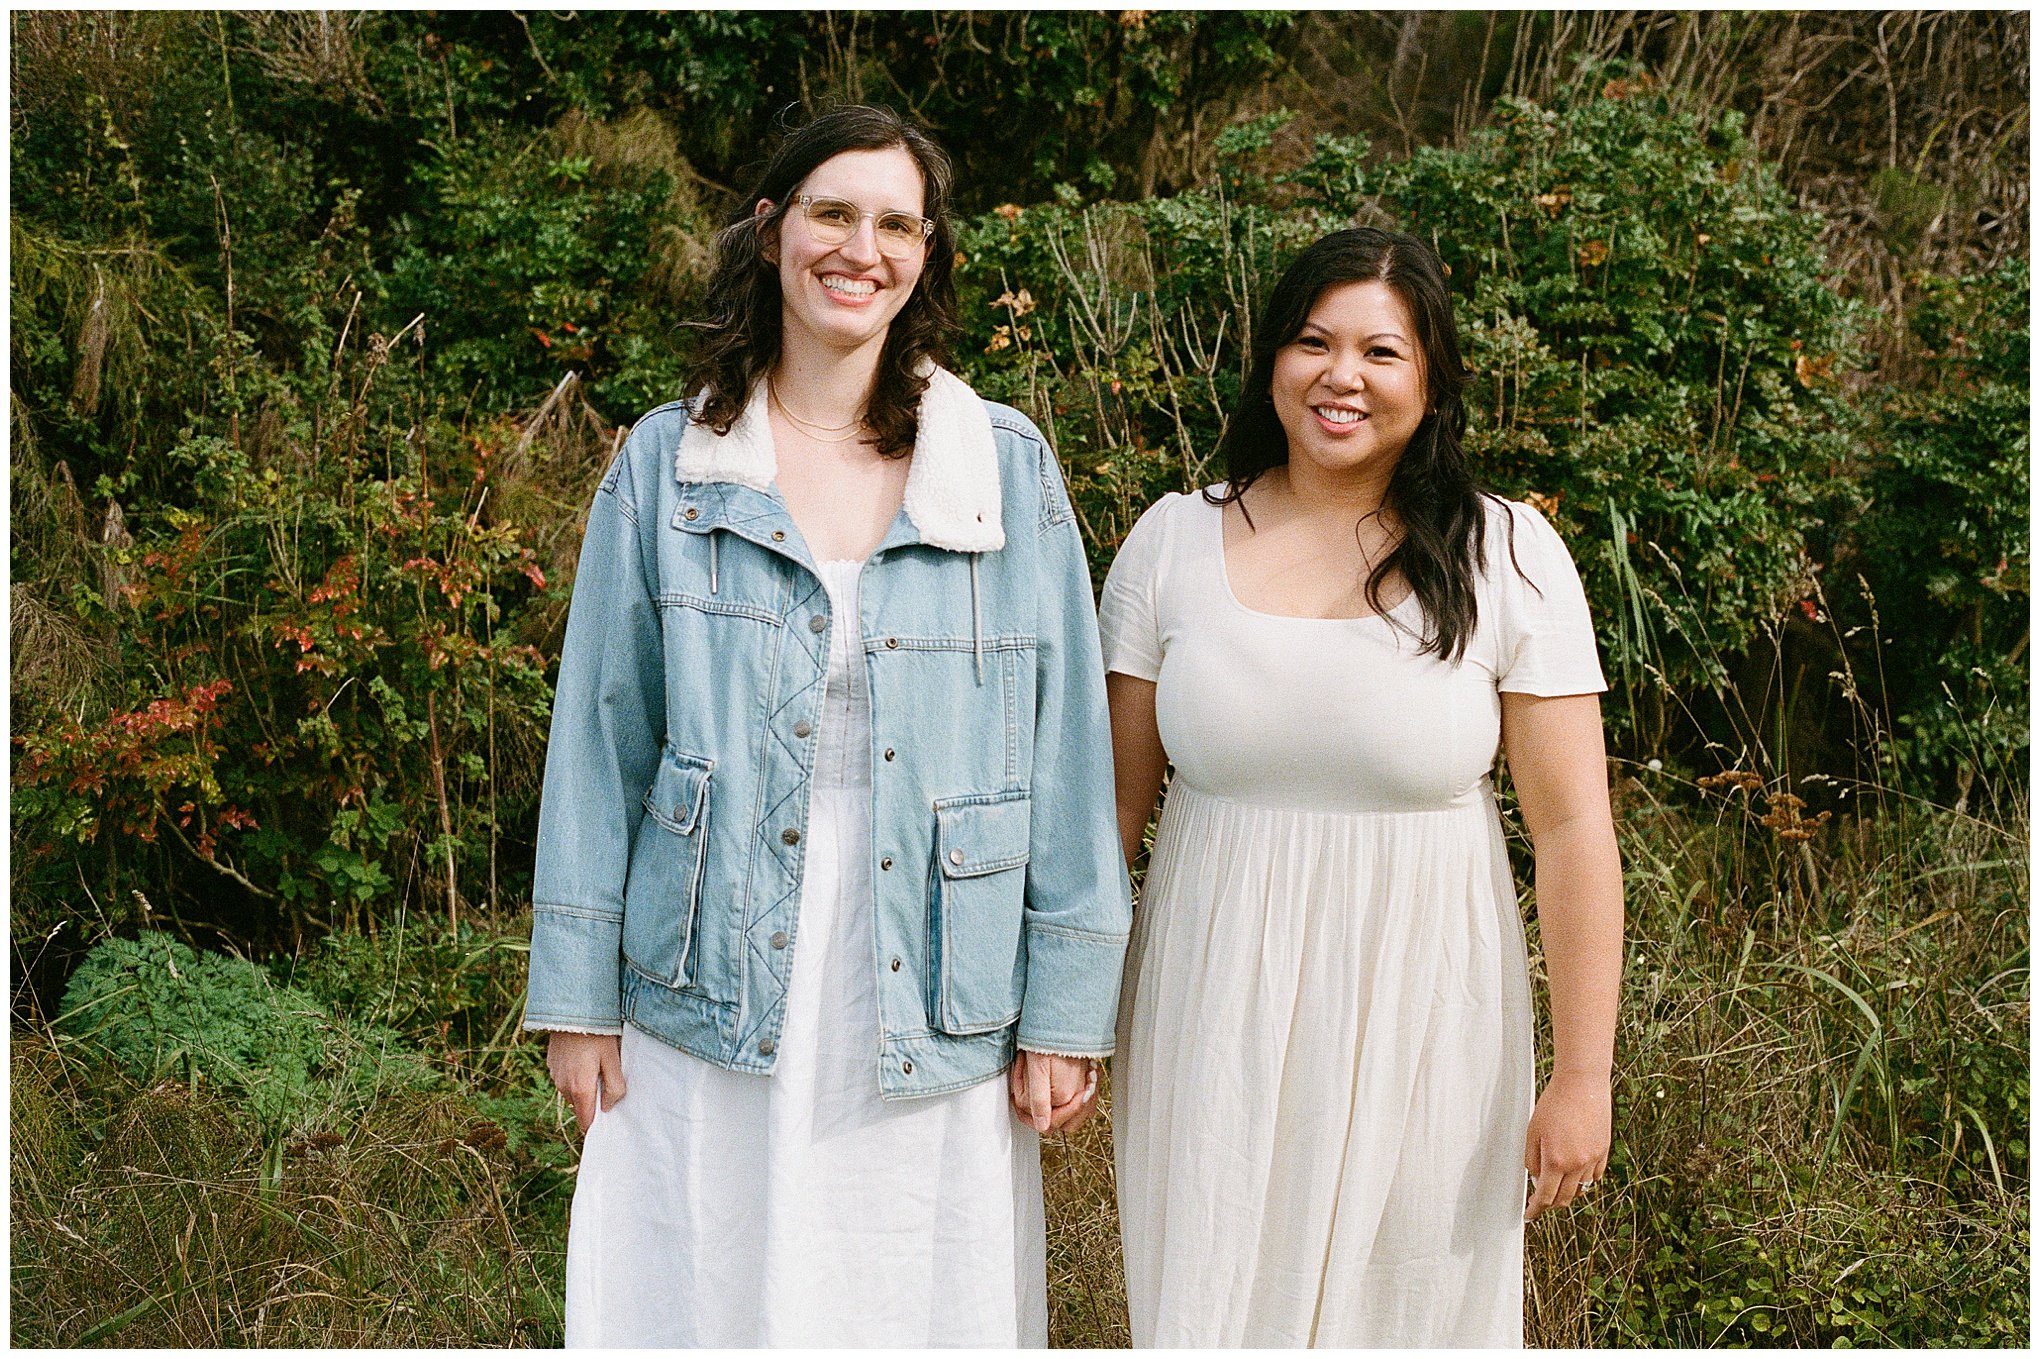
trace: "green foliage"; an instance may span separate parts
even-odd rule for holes
[[[1843,480],[1858,423],[1835,387],[1833,365],[1848,362],[1854,317],[1825,283],[1816,216],[1796,211],[1729,115],[1708,126],[1638,94],[1549,109],[1504,100],[1495,122],[1459,151],[1427,148],[1385,168],[1372,186],[1405,228],[1434,240],[1452,271],[1470,365],[1479,378],[1469,447],[1486,476],[1508,495],[1538,494],[1580,559],[1607,654],[1634,684],[1643,665],[1676,691],[1726,681],[1718,658],[1738,651],[1812,588],[1808,541],[1852,504]],[[1621,628],[1637,591],[1649,602],[1643,638]]]
[[[524,894],[556,655],[584,509],[622,426],[675,392],[710,237],[786,109],[834,95],[890,102],[927,123],[959,162],[965,376],[1038,419],[1061,455],[1096,572],[1158,494],[1207,484],[1259,305],[1298,249],[1348,221],[1392,222],[1438,244],[1474,371],[1471,446],[1491,482],[1546,509],[1584,569],[1628,742],[1671,767],[1621,792],[1635,927],[1615,1175],[1592,1207],[1532,1232],[1533,1336],[1569,1344],[2023,1344],[2027,1225],[2025,844],[1991,827],[2024,825],[2029,574],[2027,269],[1907,282],[1906,352],[1872,358],[1876,327],[1828,273],[1820,233],[1736,122],[1626,66],[1591,67],[1542,102],[1499,102],[1488,56],[1574,27],[1563,15],[1462,23],[1430,69],[1475,78],[1474,130],[1449,149],[1410,146],[1448,110],[1397,81],[1324,93],[1394,110],[1371,122],[1271,81],[1296,44],[1334,32],[1320,20],[1256,13],[37,12],[17,18],[11,238],[14,926],[23,1007],[70,1014],[54,1046],[16,1024],[14,1339],[33,1344],[556,1342],[571,1145],[536,1042],[520,1042]],[[1121,1336],[1104,1127],[1050,1164],[1057,1337]],[[1801,702],[1853,730],[1857,797],[1825,828],[1788,806],[1787,754],[1746,671],[1825,627]],[[1928,268],[1945,218],[1984,200],[1937,186],[1926,156],[1864,180],[1891,255]],[[1674,781],[1733,726],[1769,810]],[[186,947],[202,938],[271,964]]]
[[[74,586],[70,607],[113,641],[125,704],[91,722],[30,700],[18,745],[15,837],[32,885],[65,861],[97,861],[115,899],[164,838],[209,875],[273,897],[295,918],[341,919],[397,893],[402,853],[421,851],[438,876],[489,875],[505,809],[517,816],[535,796],[535,771],[506,768],[510,750],[532,750],[550,715],[545,657],[516,631],[508,607],[550,607],[544,574],[522,528],[483,515],[494,455],[515,450],[501,429],[463,439],[440,424],[412,428],[454,446],[454,494],[434,493],[423,439],[406,449],[391,435],[376,461],[359,434],[361,401],[346,403],[282,375],[275,405],[291,413],[262,458],[213,436],[188,439],[169,454],[191,477],[191,499],[138,524],[140,542],[107,553],[108,594]],[[385,342],[356,376],[364,393],[390,352]]]
[[[703,250],[694,240],[696,209],[678,177],[685,169],[658,117],[646,113],[615,129],[576,118],[553,134],[534,137],[495,130],[474,134],[417,167],[418,189],[435,201],[435,213],[397,223],[393,263],[378,283],[396,309],[426,314],[434,332],[433,387],[466,392],[482,410],[508,410],[571,370],[583,373],[598,404],[620,412],[639,412],[670,398],[680,383],[681,349],[671,340],[672,319],[691,302],[685,270],[689,253]]]
[[[1159,495],[1212,480],[1215,444],[1243,379],[1241,337],[1249,333],[1254,310],[1286,259],[1335,224],[1315,211],[1281,211],[1262,203],[1240,201],[1222,185],[1133,204],[999,208],[972,221],[959,237],[967,262],[959,276],[966,325],[960,367],[981,393],[1026,407],[1058,449],[1099,578],[1134,520]]]
[[[1891,633],[1888,648],[1903,691],[1895,696],[1900,758],[1927,774],[1944,774],[1952,765],[1987,777],[1993,787],[2020,780],[2021,755],[2031,742],[2025,697],[2031,667],[2025,658],[2030,592],[2029,459],[2030,382],[2029,267],[2019,261],[1985,277],[1921,280],[1926,298],[1911,318],[1932,370],[1927,382],[1895,385],[1885,392],[1866,489],[1872,506],[1851,531],[1857,555],[1882,614],[1907,621]]]
[[[963,184],[1050,200],[979,213],[962,232],[966,376],[1035,414],[1063,456],[1096,570],[1157,494],[1208,482],[1257,307],[1296,250],[1351,217],[1389,218],[1436,241],[1449,263],[1475,376],[1472,443],[1484,473],[1505,493],[1535,497],[1574,544],[1635,744],[1666,747],[1675,715],[1725,691],[1738,653],[1823,598],[1846,615],[1854,572],[1913,626],[1880,659],[1869,627],[1847,649],[1914,784],[1984,773],[1994,796],[2021,748],[2024,378],[1999,364],[2019,344],[1975,286],[1915,314],[1937,372],[1917,389],[1856,396],[1855,313],[1827,287],[1813,235],[1731,118],[1673,113],[1641,75],[1586,78],[1548,108],[1512,100],[1463,145],[1375,161],[1364,137],[1321,136],[1300,152],[1286,110],[1213,122],[1195,181],[1130,203],[1086,198],[1145,185],[1186,112],[1218,109],[1289,40],[1281,15],[738,16],[365,15],[318,39],[337,65],[307,68],[312,31],[292,16],[48,16],[23,32],[53,56],[22,82],[13,235],[17,617],[31,621],[17,652],[17,923],[33,935],[131,926],[137,889],[262,947],[420,902],[501,901],[526,871],[557,631],[588,488],[624,419],[674,395],[707,254],[706,167],[734,178],[804,61],[859,80],[893,68],[964,158]]]
[[[404,917],[376,935],[341,933],[272,968],[191,950],[152,931],[93,950],[70,987],[74,1012],[53,1031],[17,1026],[11,1096],[15,1204],[12,1334],[17,1344],[78,1344],[117,1337],[121,1345],[559,1343],[562,1263],[576,1152],[570,1117],[546,1080],[542,1042],[519,1041],[527,920],[503,934]]]
[[[2029,1328],[2029,1094],[2024,1026],[2029,994],[2023,836],[1909,802],[1804,835],[1783,787],[1744,773],[1694,790],[1668,774],[1637,766],[1615,789],[1629,916],[1625,1003],[1618,1032],[1610,1170],[1585,1206],[1529,1229],[1530,1269],[1542,1286],[1531,1304],[1531,1335],[1552,1346],[2024,1346]]]
[[[144,930],[134,939],[111,938],[88,953],[67,985],[59,1031],[143,1084],[169,1077],[229,1091],[255,1118],[270,1143],[313,1122],[353,1113],[392,1091],[430,1088],[435,1075],[389,1028],[363,1020],[363,1011],[326,1010],[306,991],[277,983],[265,970],[243,959],[197,952],[160,931]]]
[[[1675,694],[1727,684],[1725,661],[1815,588],[1814,550],[1861,499],[1849,477],[1862,425],[1835,378],[1851,352],[1854,314],[1825,284],[1814,216],[1796,211],[1728,116],[1706,126],[1646,98],[1593,98],[1557,111],[1506,101],[1496,122],[1459,150],[1429,148],[1363,173],[1364,144],[1321,137],[1310,160],[1272,183],[1251,168],[1286,114],[1239,125],[1218,140],[1223,173],[1213,186],[1126,206],[1004,208],[976,219],[964,236],[970,375],[990,392],[1025,403],[1052,432],[1101,562],[1154,496],[1212,480],[1211,451],[1237,390],[1254,312],[1287,259],[1368,201],[1436,244],[1450,268],[1473,386],[1469,446],[1483,475],[1506,495],[1533,497],[1574,544],[1610,657],[1630,686]]]
[[[13,1045],[11,1167],[17,1213],[12,1243],[10,1339],[20,1346],[217,1347],[231,1345],[390,1346],[558,1345],[566,1210],[572,1187],[554,1122],[543,1140],[523,1137],[469,1090],[392,1090],[345,1124],[321,1126],[276,1147],[227,1091],[166,1083],[144,1088],[110,1067],[89,1064],[37,1037],[18,1034]]]

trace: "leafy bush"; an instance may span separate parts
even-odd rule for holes
[[[598,405],[630,416],[671,399],[681,380],[677,320],[687,314],[707,252],[684,161],[659,116],[642,111],[612,127],[575,114],[544,135],[492,129],[472,136],[419,165],[419,186],[439,210],[423,220],[401,219],[394,237],[394,262],[377,283],[395,309],[425,314],[435,337],[434,389],[463,392],[483,411],[510,410],[573,370],[583,375]]]
[[[333,1117],[357,1112],[374,1100],[397,1091],[432,1087],[436,1074],[390,1029],[341,1009],[327,1010],[304,990],[277,983],[265,970],[243,959],[195,951],[158,930],[143,930],[135,939],[111,938],[88,953],[66,986],[61,1032],[144,1085],[169,1077],[226,1091],[255,1117],[267,1144],[279,1152],[282,1137]]]
[[[1931,367],[1928,381],[1886,388],[1866,490],[1871,506],[1850,534],[1881,614],[1906,623],[1888,633],[1898,719],[1896,757],[1929,778],[1959,768],[1962,790],[1980,773],[1994,790],[2023,780],[2023,751],[2029,746],[2027,632],[2030,595],[2029,438],[2030,403],[2029,266],[2017,261],[1986,277],[1920,280],[1926,299],[1910,318]]]
[[[1707,125],[1614,78],[1599,97],[1551,109],[1505,100],[1494,123],[1460,149],[1423,148],[1367,182],[1404,227],[1434,239],[1452,272],[1471,364],[1481,378],[1470,448],[1486,475],[1509,495],[1535,494],[1574,544],[1600,625],[1604,651],[1633,685],[1650,664],[1655,685],[1684,690],[1726,682],[1722,660],[1811,591],[1819,531],[1852,508],[1846,471],[1858,425],[1838,387],[1836,367],[1849,365],[1854,316],[1826,285],[1817,216],[1797,211],[1729,114]]]
[[[524,454],[514,431],[499,427],[464,439],[444,426],[413,427],[457,448],[436,492],[425,452],[325,435],[361,420],[358,409],[319,394],[279,429],[277,445],[254,456],[218,438],[192,438],[171,453],[192,471],[197,503],[139,521],[140,543],[106,550],[104,582],[74,582],[69,605],[112,643],[126,704],[90,723],[31,697],[18,747],[15,831],[31,894],[62,859],[96,858],[110,899],[162,872],[164,839],[206,876],[205,895],[241,893],[275,904],[278,926],[297,932],[308,919],[339,925],[404,888],[406,853],[444,886],[439,899],[453,905],[461,879],[486,881],[493,896],[504,810],[516,817],[535,799],[536,757],[550,709],[542,631],[521,638],[505,607],[557,608],[525,529],[484,516],[493,455]]]
[[[972,376],[990,391],[1025,402],[1052,432],[1101,560],[1154,496],[1216,478],[1210,455],[1239,387],[1254,312],[1293,253],[1357,213],[1376,213],[1435,242],[1449,268],[1474,387],[1469,445],[1483,474],[1506,495],[1531,497],[1573,542],[1610,658],[1630,685],[1665,693],[1726,684],[1725,658],[1814,589],[1813,548],[1856,502],[1847,473],[1860,425],[1836,380],[1851,355],[1853,312],[1825,286],[1816,217],[1795,210],[1728,115],[1706,126],[1612,80],[1606,95],[1554,110],[1505,100],[1496,122],[1458,149],[1426,148],[1368,171],[1363,143],[1325,137],[1308,163],[1272,179],[1254,170],[1269,127],[1249,126],[1220,149],[1233,157],[1211,187],[1132,205],[1005,207],[977,219],[962,240],[969,259]]]

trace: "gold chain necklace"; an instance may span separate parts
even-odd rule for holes
[[[817,442],[830,443],[844,443],[861,436],[863,423],[862,416],[845,426],[827,427],[806,421],[794,414],[777,394],[776,385],[768,375],[768,393],[780,412],[802,432]],[[852,432],[837,438],[826,438],[826,434],[840,433],[845,430]]]

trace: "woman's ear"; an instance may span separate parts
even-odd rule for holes
[[[768,262],[776,266],[779,262],[779,255],[777,231],[765,227],[764,236],[760,246],[760,255]],[[754,207],[753,220],[769,216],[775,206],[771,200],[761,197]]]

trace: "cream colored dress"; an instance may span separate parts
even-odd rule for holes
[[[1521,920],[1489,772],[1498,751],[1500,692],[1577,695],[1605,688],[1578,575],[1557,533],[1527,506],[1491,503],[1476,636],[1457,666],[1416,651],[1423,616],[1412,597],[1385,618],[1300,619],[1256,613],[1239,604],[1225,577],[1221,511],[1193,494],[1154,505],[1127,538],[1108,578],[1100,613],[1107,670],[1156,681],[1159,730],[1174,770],[1128,955],[1115,1076],[1114,1138],[1131,1323],[1136,1346],[1520,1346],[1522,1332],[1523,1142],[1535,1098],[1532,1015]]]
[[[881,1101],[871,862],[870,702],[854,628],[838,627],[832,642],[811,797],[807,856],[778,1062],[771,1077],[723,1070],[626,1026],[622,1047],[627,1097],[595,1119],[584,1144],[568,1237],[565,1337],[567,1347],[1042,1347],[1046,1345],[1045,1236],[1038,1135],[1011,1115],[1004,1079],[925,1098]],[[820,564],[836,618],[858,618],[859,561]]]

